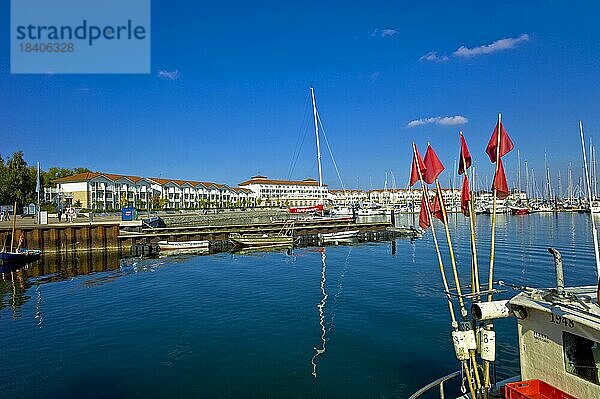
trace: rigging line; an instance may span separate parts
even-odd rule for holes
[[[304,106],[304,110],[301,124],[296,141],[294,148],[294,152],[291,160],[287,178],[291,179],[292,174],[301,151],[306,135],[308,125],[306,116],[308,111],[309,97],[308,95],[305,100]]]
[[[325,130],[320,117],[319,113],[317,111],[317,118],[321,127],[321,130],[324,138],[333,163],[335,170],[343,190],[345,193],[345,186],[343,182],[338,168],[329,143],[326,135]]]

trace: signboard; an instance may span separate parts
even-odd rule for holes
[[[47,225],[48,223],[48,212],[46,211],[40,211],[39,216],[39,224],[42,225]]]

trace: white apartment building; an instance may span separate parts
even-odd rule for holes
[[[251,190],[256,197],[257,205],[261,206],[313,206],[322,202],[326,202],[328,197],[328,190],[326,185],[320,186],[318,182],[312,178],[308,178],[301,181],[285,180],[278,180],[268,179],[266,176],[258,175],[252,177],[248,180],[239,184],[240,187]]]
[[[189,209],[255,206],[256,202],[251,190],[243,188],[233,188],[223,184],[182,180],[177,180],[158,178],[143,178],[136,176],[121,175],[95,172],[88,172],[54,180],[56,187],[49,190],[51,194],[59,199],[60,203],[67,205],[78,205],[83,208],[104,210],[113,209],[119,209],[124,206],[132,206],[142,209],[147,209],[149,201],[152,208],[159,198],[166,208],[175,209]]]

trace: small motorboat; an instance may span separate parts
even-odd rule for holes
[[[526,207],[516,206],[512,206],[510,207],[509,207],[512,214],[515,215],[526,215],[530,213],[532,213],[531,212],[530,208]]]
[[[357,236],[360,230],[346,230],[348,231],[343,231],[332,233],[322,233],[318,234],[319,240],[324,243],[330,242],[334,243],[343,242],[350,242],[354,240]]]
[[[158,245],[161,252],[183,252],[204,251],[208,251],[210,243],[208,240],[200,240],[198,241],[159,241]]]

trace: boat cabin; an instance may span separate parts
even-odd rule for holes
[[[531,290],[519,294],[509,301],[509,306],[518,320],[518,330],[521,380],[539,379],[568,394],[578,398],[600,398],[600,307],[597,300],[597,286],[543,290]]]

